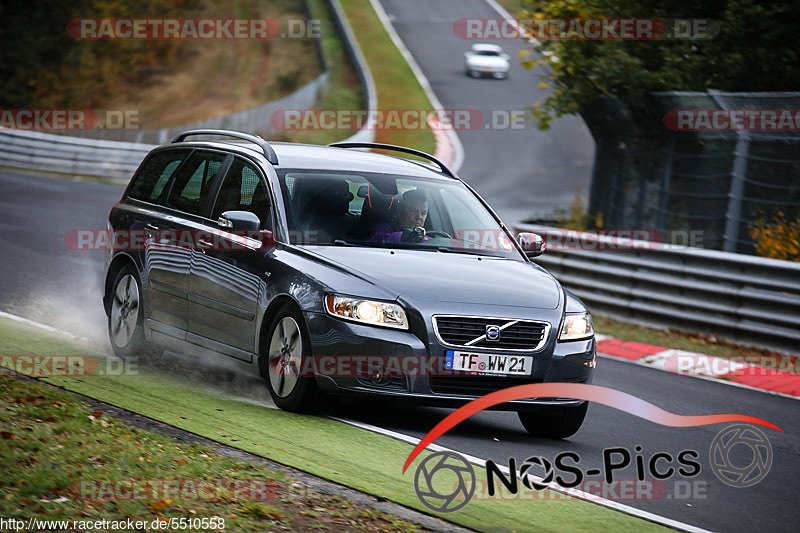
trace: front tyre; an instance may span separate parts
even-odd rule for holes
[[[294,412],[312,411],[317,405],[320,395],[314,376],[302,376],[304,357],[310,357],[310,343],[304,327],[305,323],[300,312],[294,305],[287,303],[278,310],[270,326],[268,340],[266,382],[272,399],[279,408]]]
[[[112,286],[111,300],[108,313],[108,330],[110,343],[116,356],[125,359],[137,356],[146,361],[151,361],[158,358],[161,353],[146,341],[143,328],[144,318],[141,284],[139,280],[138,274],[133,266],[127,265],[117,273]]]
[[[589,402],[585,402],[578,407],[570,406],[541,407],[534,411],[521,411],[517,413],[522,424],[531,436],[552,439],[563,439],[574,435],[580,428],[585,418]]]

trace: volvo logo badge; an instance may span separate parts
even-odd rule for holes
[[[500,336],[500,327],[495,325],[486,325],[486,339],[494,341],[498,340]]]

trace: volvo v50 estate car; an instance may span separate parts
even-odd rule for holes
[[[245,361],[262,376],[276,405],[290,411],[312,410],[326,394],[362,395],[440,406],[458,406],[488,393],[519,384],[546,382],[591,383],[596,347],[591,317],[585,306],[548,272],[530,260],[544,251],[541,237],[527,232],[515,237],[478,194],[435,157],[408,148],[370,143],[340,143],[327,146],[269,143],[256,136],[224,130],[192,130],[151,151],[131,179],[120,202],[111,209],[108,225],[113,245],[106,258],[104,303],[112,347],[119,356],[152,356],[165,350]],[[585,418],[587,403],[569,398],[532,398],[504,403],[497,408],[516,411],[529,434],[560,439],[574,434]],[[363,148],[377,148],[406,157],[368,152]]]

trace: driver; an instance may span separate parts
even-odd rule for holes
[[[370,236],[371,240],[386,242],[420,242],[431,239],[426,234],[424,226],[428,212],[428,203],[425,193],[419,189],[412,189],[404,193],[398,207],[398,215],[396,221],[382,221],[375,225]]]

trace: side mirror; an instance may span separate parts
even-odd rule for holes
[[[464,52],[464,54],[465,58],[469,59],[472,55],[472,52],[468,51],[466,52]]]
[[[517,235],[517,239],[520,246],[525,253],[527,257],[531,258],[539,256],[545,251],[545,241],[540,235],[528,232],[522,232]]]
[[[247,211],[231,210],[222,213],[218,220],[218,225],[222,228],[238,230],[259,230],[261,227],[261,222],[258,216],[251,212]]]
[[[510,56],[508,54],[504,53],[500,55],[502,56],[501,57],[506,60],[509,60],[510,58]]]

